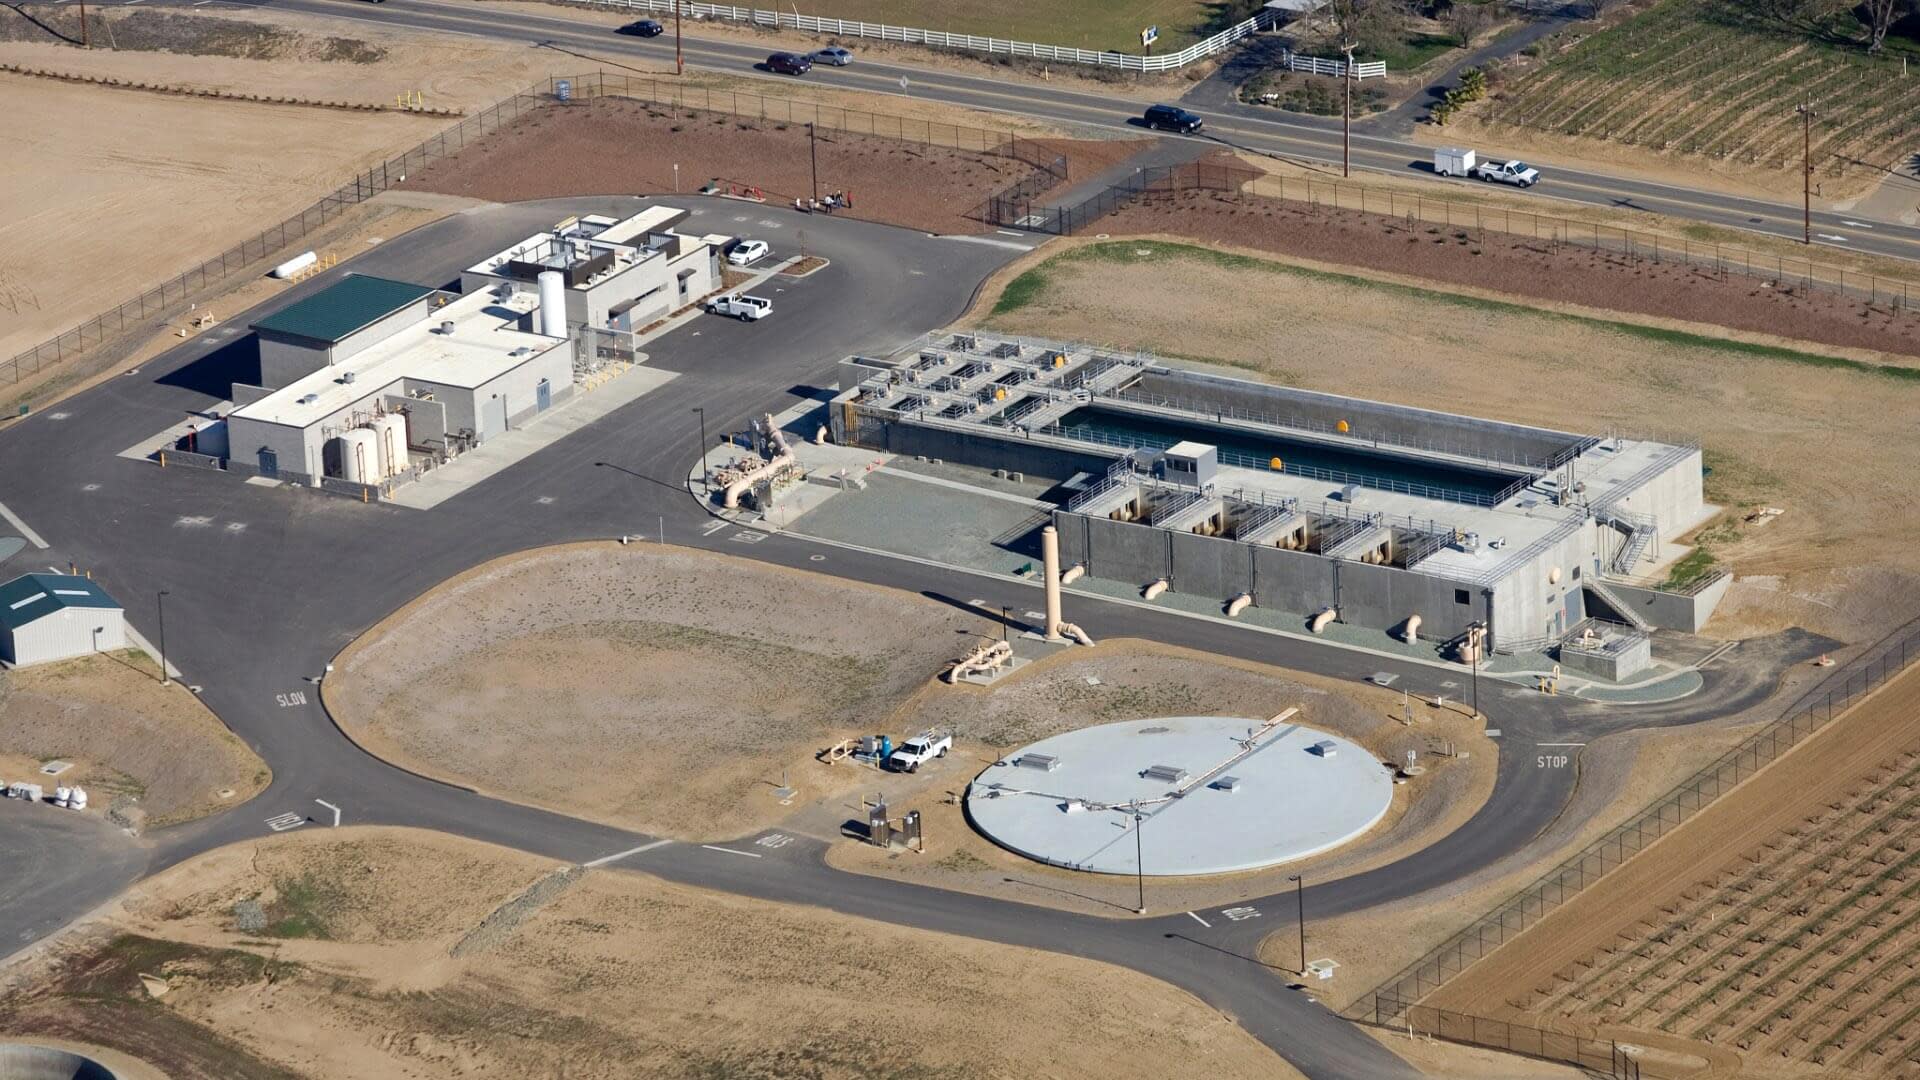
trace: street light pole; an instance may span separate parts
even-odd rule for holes
[[[685,0],[675,0],[675,33],[676,75],[684,75],[684,59],[682,49],[682,7]]]
[[[1810,246],[1811,240],[1810,207],[1811,179],[1812,171],[1810,159],[1810,122],[1814,113],[1809,102],[1804,102],[1795,109],[1802,115],[1803,121],[1803,243]]]
[[[1343,103],[1342,150],[1343,158],[1343,177],[1350,177],[1350,162],[1349,141],[1351,94],[1354,70],[1353,65],[1353,45],[1343,45],[1346,61],[1343,83],[1344,88]]]
[[[1474,717],[1478,719],[1480,715],[1478,704],[1478,662],[1484,635],[1484,626],[1476,622],[1469,630],[1469,637],[1472,666],[1472,699]]]
[[[703,407],[693,407],[692,411],[698,415],[700,426],[700,459],[704,498],[710,486],[710,471],[707,465],[707,458],[709,447],[707,440],[707,432]]]
[[[814,201],[818,200],[820,191],[818,179],[817,154],[815,135],[816,123],[808,122],[810,163],[811,167],[812,187],[811,195]]]
[[[171,593],[167,590],[159,590],[156,599],[158,610],[158,621],[160,664],[162,675],[162,686],[169,685],[170,679],[166,657],[166,647],[164,627],[164,598]]]
[[[1141,832],[1144,819],[1136,806],[1133,812],[1134,830],[1136,841],[1136,875],[1138,894],[1136,913],[1142,915],[1146,913],[1144,901],[1144,875]]]
[[[1296,892],[1298,916],[1300,951],[1300,973],[1303,979],[1307,971],[1306,951],[1304,927],[1303,875],[1291,875],[1288,880],[1296,884]]]

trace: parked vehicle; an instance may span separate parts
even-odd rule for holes
[[[735,317],[743,321],[754,321],[765,317],[771,313],[772,303],[768,299],[740,294],[730,294],[713,299],[707,303],[707,309],[710,313]]]
[[[653,37],[661,35],[664,31],[664,27],[660,22],[650,19],[644,19],[619,27],[617,32],[624,35],[646,37]]]
[[[1539,171],[1517,160],[1501,162],[1481,161],[1473,150],[1441,146],[1434,151],[1434,170],[1437,175],[1444,176],[1475,177],[1488,182],[1501,182],[1523,187],[1532,187],[1539,179]]]
[[[765,257],[770,249],[766,242],[758,240],[742,240],[735,244],[726,254],[727,261],[734,266],[747,266]]]
[[[1164,130],[1185,134],[1191,134],[1200,131],[1204,125],[1203,119],[1193,113],[1171,105],[1158,104],[1149,107],[1143,117],[1144,125],[1151,129]]]
[[[830,46],[810,53],[810,59],[814,62],[839,67],[850,65],[853,61],[853,53],[844,47],[836,46]]]
[[[922,764],[939,757],[944,757],[952,747],[952,737],[950,733],[930,729],[907,740],[891,753],[886,760],[887,767],[894,771],[915,772]]]
[[[1499,182],[1527,188],[1538,182],[1540,174],[1538,170],[1518,160],[1510,160],[1502,163],[1488,162],[1481,162],[1474,171],[1474,175],[1486,182]]]
[[[808,56],[786,52],[776,52],[767,57],[766,66],[770,72],[797,76],[805,74],[811,70],[812,63]]]

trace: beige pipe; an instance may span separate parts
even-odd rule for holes
[[[1337,617],[1337,610],[1330,607],[1325,609],[1314,617],[1309,626],[1311,632],[1317,634],[1322,633],[1327,625]]]
[[[1085,569],[1084,564],[1076,564],[1072,567],[1068,568],[1062,573],[1060,578],[1061,584],[1071,584],[1085,574]]]
[[[1058,532],[1054,525],[1048,524],[1042,530],[1042,544],[1045,604],[1045,639],[1051,641],[1059,641],[1062,637],[1062,621],[1060,587],[1061,579]]]
[[[1234,597],[1228,602],[1225,612],[1228,617],[1236,617],[1247,607],[1251,605],[1253,598],[1250,593],[1243,593]]]
[[[1406,622],[1405,633],[1405,641],[1410,644],[1417,643],[1418,633],[1422,620],[1420,615],[1410,615]]]
[[[1084,646],[1093,646],[1095,643],[1087,633],[1075,624],[1067,623],[1061,623],[1060,630],[1062,635]]]
[[[1167,590],[1168,586],[1167,580],[1163,578],[1146,585],[1142,593],[1144,599],[1151,600],[1155,599]]]

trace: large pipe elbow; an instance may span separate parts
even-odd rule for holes
[[[1323,632],[1327,625],[1337,618],[1337,609],[1328,607],[1313,617],[1309,625],[1310,631],[1315,634],[1319,634]]]
[[[1252,604],[1253,598],[1250,593],[1242,593],[1229,600],[1224,611],[1228,617],[1236,617],[1246,608]]]

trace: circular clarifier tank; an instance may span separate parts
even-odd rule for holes
[[[1056,736],[1029,745],[985,769],[968,787],[965,806],[974,824],[994,842],[1017,853],[1056,866],[1101,873],[1165,876],[1217,874],[1270,867],[1331,850],[1368,831],[1388,810],[1394,789],[1389,771],[1356,742],[1290,722],[1271,724],[1230,717],[1177,717],[1108,724]],[[1136,812],[1140,823],[1139,845],[1133,832]]]
[[[67,1050],[34,1044],[0,1043],[0,1080],[115,1080],[115,1073],[92,1059]]]

